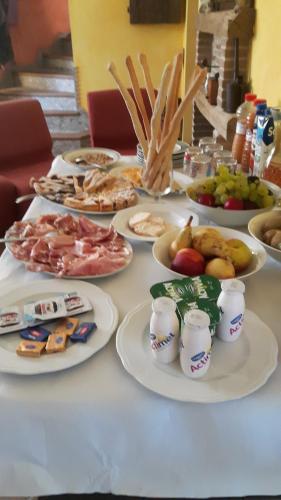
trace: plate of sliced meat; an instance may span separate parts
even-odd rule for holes
[[[132,247],[128,241],[117,233],[113,226],[105,227],[96,224],[85,216],[75,217],[70,214],[47,214],[32,220],[16,221],[6,233],[5,237],[8,241],[6,245],[8,249],[16,259],[23,261],[28,271],[47,273],[59,277],[77,279],[90,279],[110,276],[123,270],[130,264],[133,254]]]
[[[42,177],[37,180],[32,178],[30,183],[37,194],[54,203],[64,206],[73,211],[90,215],[99,214],[112,214],[118,211],[135,205],[139,202],[139,198],[135,190],[133,185],[129,180],[96,170],[90,170],[83,175],[63,176],[55,175],[48,177]]]

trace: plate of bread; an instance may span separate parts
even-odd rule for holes
[[[112,221],[112,224],[119,234],[131,240],[153,242],[165,233],[176,228],[181,228],[185,226],[190,216],[192,216],[192,225],[197,226],[199,222],[198,215],[191,211],[186,209],[171,209],[171,205],[164,203],[151,203],[147,204],[143,203],[136,206],[125,209],[115,215]]]
[[[119,177],[94,169],[80,175],[71,175],[63,176],[55,175],[48,177],[41,177],[39,180],[31,179],[31,185],[37,194],[54,203],[74,211],[90,215],[97,214],[112,214],[120,210],[136,205],[139,199],[133,185],[129,180]]]

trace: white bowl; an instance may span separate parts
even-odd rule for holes
[[[252,237],[256,239],[265,249],[270,256],[276,260],[281,262],[281,250],[274,248],[267,244],[262,241],[262,232],[265,221],[266,222],[272,218],[278,211],[281,215],[281,210],[272,210],[272,211],[258,215],[251,219],[248,225],[248,230]]]
[[[221,226],[234,227],[239,226],[243,226],[247,225],[250,220],[255,216],[262,213],[272,210],[272,207],[266,208],[262,208],[250,210],[228,210],[221,207],[210,207],[199,203],[195,201],[188,197],[190,205],[193,209],[199,212],[203,215],[208,219],[212,221]],[[261,181],[273,192],[276,199],[281,195],[281,189],[276,185],[264,180]],[[188,185],[188,189],[191,188],[196,187],[207,179],[211,179],[210,178],[203,178],[199,179]]]
[[[224,227],[219,227],[218,229],[224,239],[238,239],[245,243],[250,249],[253,255],[252,261],[251,262],[247,269],[240,273],[237,273],[235,277],[240,279],[244,279],[258,272],[264,265],[267,257],[266,252],[261,243],[260,243],[255,239],[248,235],[236,230]],[[157,263],[170,272],[172,276],[181,278],[186,276],[182,274],[171,270],[171,260],[168,253],[168,250],[171,243],[175,238],[179,230],[177,229],[164,234],[155,241],[152,250],[153,256]],[[192,227],[192,234],[195,235],[197,231],[203,228],[210,228],[210,226],[199,226],[195,227]]]

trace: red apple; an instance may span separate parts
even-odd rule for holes
[[[248,200],[244,200],[244,210],[250,210],[257,209],[259,208],[257,204],[255,202]]]
[[[207,193],[203,194],[199,194],[197,198],[197,202],[204,205],[208,206],[212,206],[211,207],[215,205],[215,198],[212,194],[208,194]]]
[[[171,265],[171,269],[181,274],[189,276],[196,276],[204,273],[205,265],[205,261],[203,256],[197,251],[191,248],[184,248],[179,250],[173,260]]]
[[[244,205],[243,200],[240,200],[233,197],[229,197],[224,204],[224,209],[233,210],[242,210],[244,209]]]

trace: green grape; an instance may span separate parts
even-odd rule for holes
[[[251,192],[256,192],[256,189],[257,187],[255,183],[251,183],[249,186],[250,193]]]
[[[266,186],[262,183],[258,185],[257,189],[257,193],[262,196],[266,196],[268,194],[268,190]]]
[[[265,208],[266,208],[270,207],[274,205],[274,197],[271,195],[267,195],[262,198],[263,205],[261,206]]]
[[[214,180],[213,179],[209,179],[205,181],[206,191],[206,193],[211,194],[213,194],[216,188],[216,184]]]
[[[225,193],[226,192],[226,188],[224,184],[221,184],[216,188],[215,193],[217,195],[221,195]]]
[[[257,192],[251,191],[253,192],[250,192],[249,196],[249,200],[255,202],[257,202],[258,196]]]
[[[222,194],[220,197],[221,204],[224,205],[224,204],[227,200],[229,197],[227,194]]]
[[[221,204],[220,197],[221,196],[215,196],[215,203],[216,205],[220,205]]]
[[[218,168],[218,172],[219,176],[222,175],[229,174],[229,171],[227,167],[228,166],[222,165]]]
[[[243,199],[242,198],[242,196],[241,191],[237,190],[235,190],[234,193],[234,197],[239,200]]]
[[[249,188],[250,187],[246,186],[242,188],[241,191],[242,198],[243,200],[247,200],[249,196]]]
[[[263,208],[264,204],[263,206],[264,202],[263,197],[259,195],[257,195],[257,199],[256,202],[259,208]]]
[[[228,181],[225,185],[225,186],[227,190],[231,190],[235,188],[235,182],[232,180]]]
[[[196,195],[196,191],[192,188],[188,188],[187,191],[188,196],[193,200],[196,200],[197,196]]]

